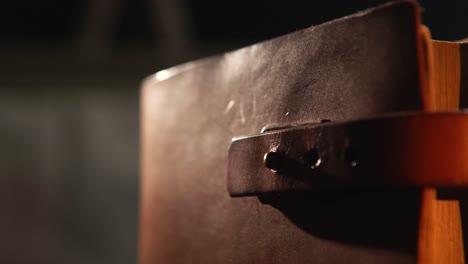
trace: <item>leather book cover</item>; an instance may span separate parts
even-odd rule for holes
[[[228,193],[227,171],[228,151],[232,138],[260,133],[263,127],[330,121],[354,120],[394,112],[421,110],[423,105],[420,93],[421,73],[420,8],[413,2],[402,1],[388,4],[224,54],[161,71],[145,79],[141,95],[141,131],[142,161],[140,243],[140,264],[161,263],[412,263],[416,262],[418,217],[420,194],[416,191],[399,191],[349,194],[345,196],[335,195],[303,194],[279,197],[267,201],[259,197],[232,198]]]

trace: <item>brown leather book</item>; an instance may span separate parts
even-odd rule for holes
[[[233,159],[233,155],[248,156],[253,152],[242,148],[236,153],[229,152],[235,138],[259,134],[266,131],[282,131],[307,124],[311,127],[325,123],[331,124],[413,111],[432,111],[452,109],[452,100],[443,107],[441,102],[457,97],[455,89],[442,92],[434,80],[438,68],[437,43],[432,46],[429,32],[420,23],[420,7],[412,1],[400,1],[381,6],[228,53],[161,71],[147,78],[143,84],[141,113],[142,179],[141,184],[140,263],[426,263],[430,260],[440,261],[439,255],[431,255],[436,247],[443,247],[445,264],[464,262],[461,240],[458,204],[439,205],[434,188],[400,188],[320,192],[297,190],[298,180],[269,177],[259,179],[257,173],[243,170],[245,166]],[[432,228],[447,222],[451,223],[443,230],[452,232],[442,244],[434,242],[443,232],[431,232]],[[258,150],[268,143],[251,147]],[[266,169],[259,162],[258,171]],[[338,149],[336,153],[344,154],[344,150]],[[446,207],[452,211],[441,213]],[[256,181],[241,181],[245,178]],[[446,240],[456,245],[447,245]]]

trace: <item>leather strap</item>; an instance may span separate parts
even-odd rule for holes
[[[271,192],[305,190],[312,191],[354,189],[369,189],[395,187],[435,187],[458,188],[468,186],[468,144],[466,140],[468,133],[468,113],[408,113],[398,115],[347,122],[328,123],[299,126],[237,139],[233,140],[229,153],[228,190],[232,196],[254,195]]]

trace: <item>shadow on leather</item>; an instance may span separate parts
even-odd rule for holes
[[[347,193],[311,193],[303,192],[268,194],[258,197],[262,203],[271,205],[283,213],[293,223],[310,234],[321,238],[359,246],[394,250],[412,254],[416,254],[417,240],[417,233],[419,210],[419,192],[412,190],[402,191],[378,191],[368,192],[358,191]]]

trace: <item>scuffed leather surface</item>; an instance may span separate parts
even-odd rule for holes
[[[335,121],[363,118],[390,112],[416,110],[420,108],[415,32],[415,5],[407,2],[399,2],[363,12],[219,56],[169,69],[164,73],[171,77],[160,82],[152,75],[145,81],[142,93],[142,181],[140,245],[140,264],[159,263],[414,263],[418,211],[417,195],[411,192],[362,194],[358,193],[341,196],[312,196],[308,194],[278,197],[265,197],[231,198],[227,191],[227,173],[228,149],[233,137],[257,134],[264,126],[316,122],[326,118]]]

